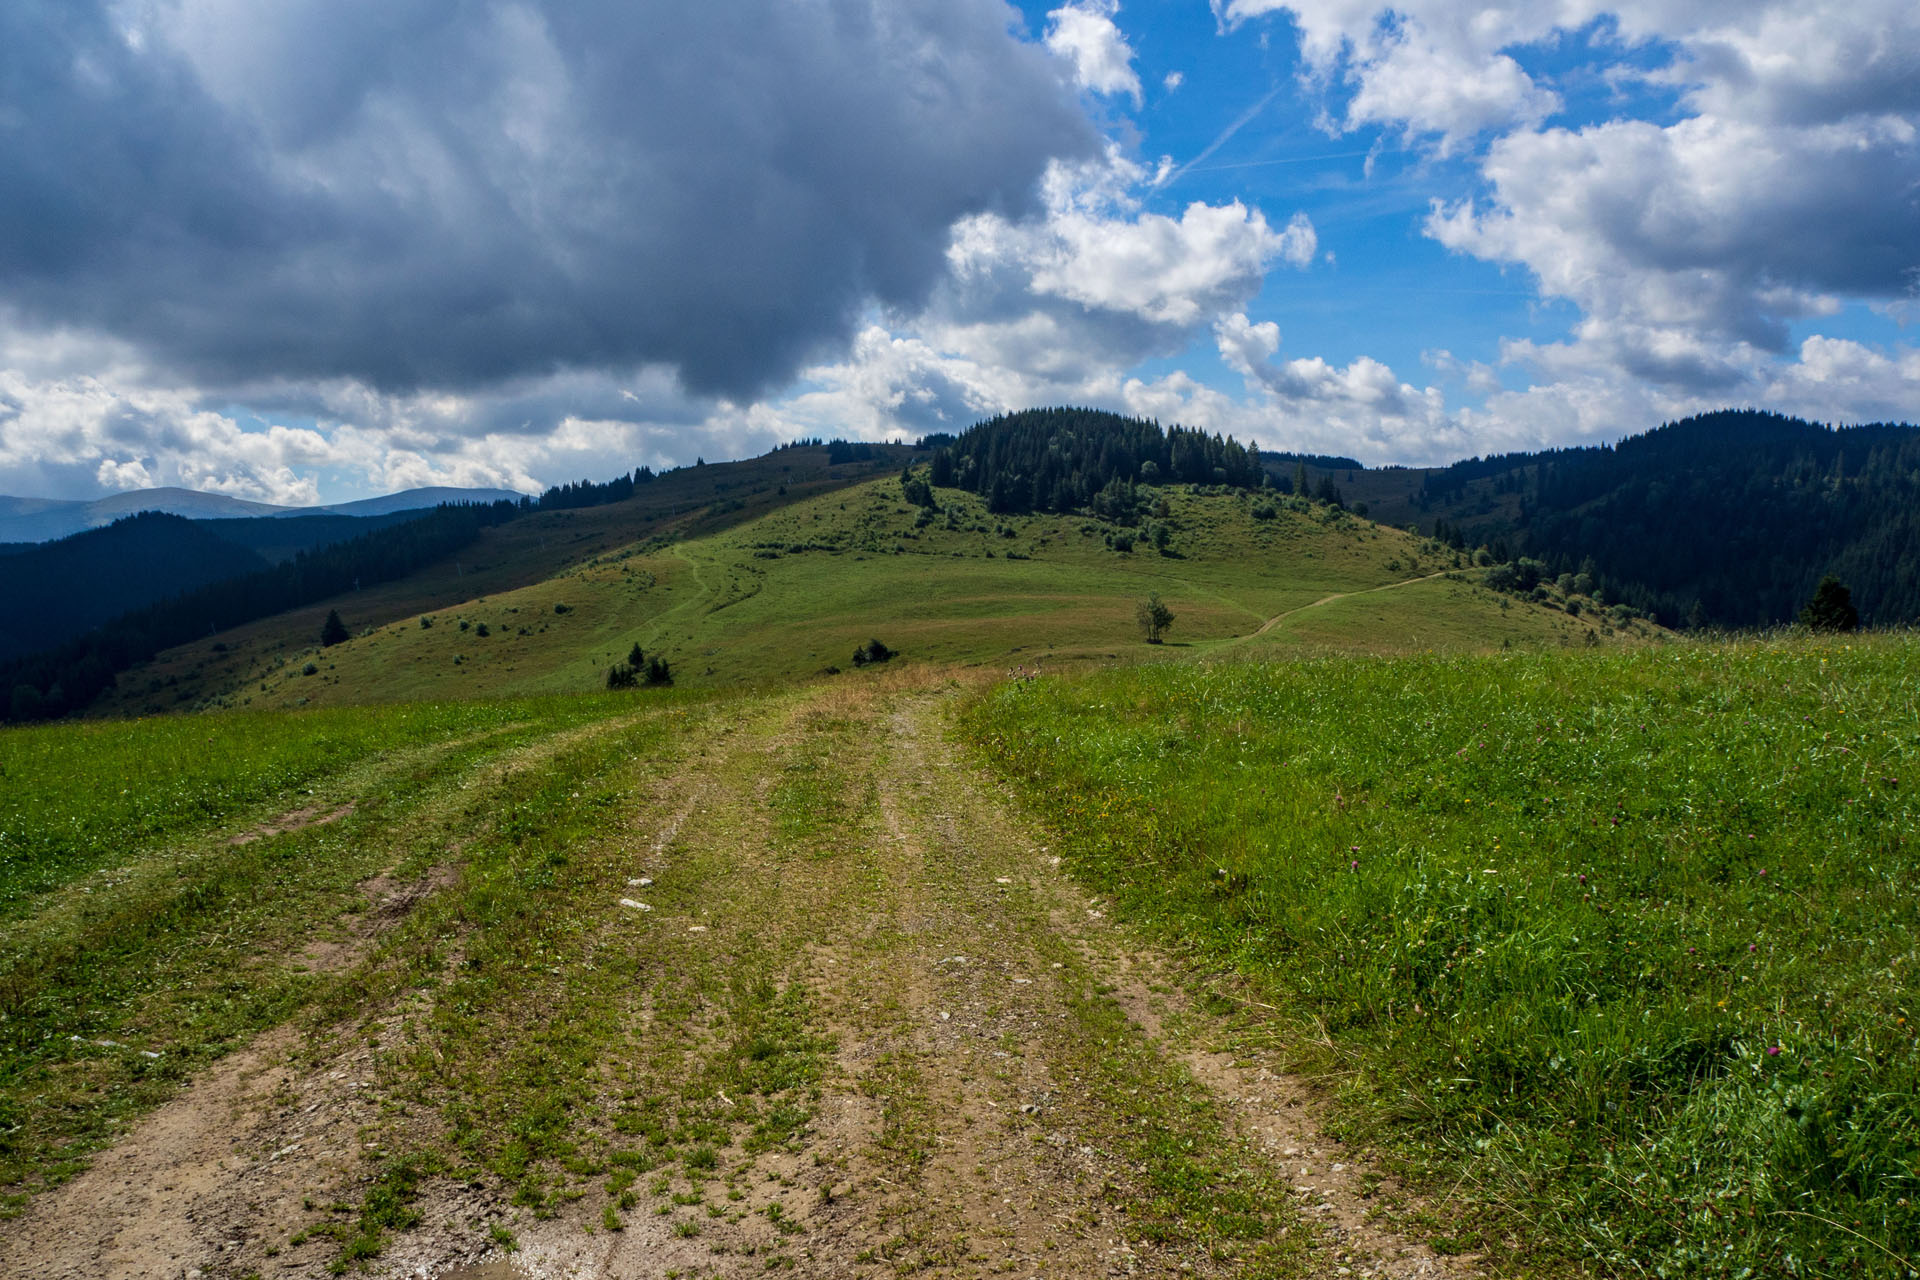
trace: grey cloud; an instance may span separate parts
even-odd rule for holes
[[[689,391],[745,398],[787,379],[807,360],[844,342],[868,301],[916,308],[941,274],[951,225],[973,212],[1025,216],[1038,208],[1035,184],[1050,158],[1092,155],[1098,142],[1057,62],[1009,33],[1018,16],[1000,0],[895,5],[874,0],[430,4],[417,0],[335,0],[266,7],[223,0],[157,0],[143,9],[29,1],[0,9],[0,299],[32,322],[107,331],[203,386],[341,378],[389,392],[478,388],[566,369],[672,365]]]

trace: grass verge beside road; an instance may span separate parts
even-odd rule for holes
[[[1063,835],[1070,866],[1164,939],[1251,980],[1299,1068],[1332,1080],[1350,1133],[1392,1147],[1453,1218],[1441,1242],[1511,1260],[1662,1275],[1907,1275],[1920,1248],[1920,1050],[1912,995],[1920,922],[1912,768],[1920,743],[1920,645],[1904,636],[1838,643],[1792,642],[1676,647],[1637,652],[1154,667],[1002,686],[973,705],[965,722],[981,751]]]

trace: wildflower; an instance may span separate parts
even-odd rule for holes
[[[1781,1049],[1778,1045],[1769,1047],[1766,1051],[1769,1056],[1777,1056],[1781,1053]]]

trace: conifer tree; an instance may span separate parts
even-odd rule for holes
[[[330,610],[324,623],[320,637],[321,645],[329,647],[350,639],[350,633],[340,617],[337,610]]]
[[[1850,589],[1829,574],[1821,580],[1812,597],[1799,613],[1799,621],[1812,631],[1849,632],[1856,630],[1859,624],[1858,611],[1852,603]]]

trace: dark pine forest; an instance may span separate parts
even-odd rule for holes
[[[957,487],[981,495],[995,512],[1070,511],[1118,504],[1120,494],[1138,484],[1184,483],[1256,488],[1266,481],[1259,452],[1227,438],[1177,426],[1164,429],[1155,422],[1090,409],[1050,408],[1007,414],[983,421],[934,450],[928,478],[935,487]]]
[[[1762,627],[1791,621],[1825,575],[1848,584],[1864,623],[1886,625],[1920,620],[1920,427],[1878,424],[1835,429],[1773,413],[1745,410],[1698,415],[1607,446],[1468,460],[1427,474],[1420,501],[1458,539],[1540,559],[1555,573],[1585,569],[1598,577],[1608,595],[1676,626]]]

